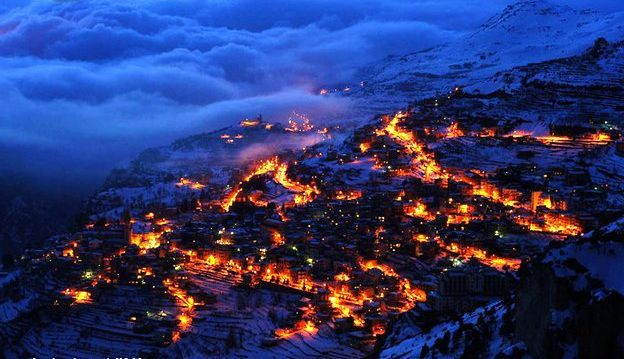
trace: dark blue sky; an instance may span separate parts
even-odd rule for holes
[[[4,0],[0,4],[0,94],[3,109],[0,113],[0,171],[33,172],[41,176],[71,178],[82,183],[84,178],[99,179],[112,167],[147,147],[167,143],[175,138],[216,128],[259,113],[272,120],[284,120],[292,110],[309,113],[314,118],[339,115],[349,111],[349,103],[343,100],[321,98],[312,91],[324,84],[355,81],[354,74],[358,68],[391,54],[400,54],[427,48],[472,30],[511,2],[506,0],[459,1],[455,0],[405,1],[216,1],[194,0],[176,1],[146,0],[124,1],[26,1]],[[606,11],[622,10],[624,6],[615,1],[556,1],[578,7],[589,7]]]

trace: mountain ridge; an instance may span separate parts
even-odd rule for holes
[[[365,68],[359,73],[364,86],[354,86],[348,95],[360,100],[361,105],[370,112],[387,112],[407,102],[442,94],[456,86],[469,86],[485,80],[499,72],[523,65],[576,55],[592,45],[600,36],[611,42],[624,40],[624,13],[605,15],[592,11],[581,11],[540,1],[522,1],[509,6],[499,14],[491,18],[475,31],[464,35],[457,39],[430,49],[404,55],[394,56]]]

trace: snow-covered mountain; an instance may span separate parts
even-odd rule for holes
[[[493,17],[474,32],[466,34],[448,43],[426,50],[400,56],[392,56],[363,70],[360,77],[363,81],[362,86],[354,87],[350,92],[354,97],[364,99],[361,104],[371,111],[384,112],[399,107],[409,101],[430,97],[436,94],[444,93],[456,86],[466,87],[480,83],[499,72],[518,66],[576,55],[592,45],[596,39],[602,37],[612,42],[624,39],[624,12],[607,15],[592,11],[579,11],[567,6],[554,5],[542,0],[528,0],[518,2],[505,8],[501,13]]]

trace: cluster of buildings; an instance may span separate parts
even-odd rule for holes
[[[608,145],[614,137],[568,128],[553,128],[550,138],[539,138],[501,126],[441,116],[435,109],[441,104],[431,102],[416,113],[407,112],[379,118],[379,122],[359,128],[340,147],[324,143],[262,161],[236,174],[227,190],[206,192],[206,184],[197,179],[181,179],[179,184],[193,189],[197,195],[176,207],[162,208],[154,206],[144,213],[127,213],[120,219],[90,223],[84,231],[54,238],[51,249],[30,254],[31,268],[54,267],[58,287],[52,304],[67,308],[77,305],[94,305],[109,288],[122,285],[139,288],[150,300],[153,309],[129,316],[131,331],[149,336],[160,345],[167,345],[192,332],[196,321],[219,304],[214,277],[241,291],[271,291],[299,298],[280,309],[288,313],[273,320],[275,327],[261,342],[266,347],[279,345],[296,333],[316,333],[320,327],[329,327],[340,341],[369,353],[403,313],[410,312],[423,327],[443,317],[463,312],[511,293],[522,260],[542,251],[549,241],[582,235],[616,214],[604,204],[609,188],[594,182],[588,170],[581,167],[545,165],[541,161],[559,151],[576,151],[576,140],[582,152]],[[460,165],[469,159],[444,147],[485,141],[505,149],[519,159],[490,171]],[[262,120],[249,120],[240,126],[260,126]]]

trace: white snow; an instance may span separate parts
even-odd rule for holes
[[[478,30],[460,37],[446,44],[427,50],[402,56],[391,57],[363,71],[366,86],[354,88],[352,92],[357,98],[363,98],[362,105],[373,113],[386,112],[400,108],[410,101],[448,92],[457,85],[487,93],[502,88],[513,90],[517,83],[506,83],[502,77],[495,81],[489,80],[494,74],[517,66],[576,55],[590,47],[599,36],[611,41],[620,41],[624,35],[624,13],[604,14],[588,11],[578,11],[566,6],[558,6],[542,0],[528,0],[513,4],[481,26]]]
[[[559,262],[569,258],[574,258],[589,271],[590,275],[594,278],[602,281],[606,288],[614,290],[624,294],[624,278],[621,274],[624,269],[624,261],[621,260],[624,258],[624,243],[616,242],[603,242],[598,244],[586,243],[573,243],[556,250],[547,257],[545,261],[555,261]]]

